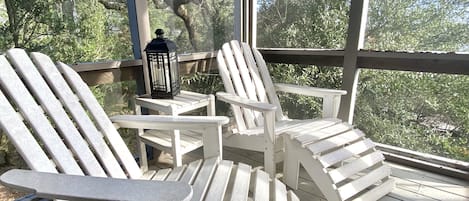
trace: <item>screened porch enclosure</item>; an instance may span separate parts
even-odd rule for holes
[[[381,200],[469,200],[469,89],[469,4],[463,1],[422,1],[416,0],[398,1],[361,0],[343,1],[272,0],[244,0],[184,1],[174,0],[170,5],[163,1],[118,1],[110,0],[82,2],[68,0],[59,6],[41,7],[40,11],[59,9],[60,19],[66,19],[77,26],[73,33],[79,33],[72,37],[56,31],[48,31],[53,39],[44,34],[40,37],[23,29],[15,32],[5,31],[0,37],[5,42],[0,44],[0,52],[6,51],[9,47],[19,46],[36,51],[50,53],[55,59],[70,63],[91,88],[100,103],[109,115],[134,113],[132,101],[135,95],[149,93],[144,47],[154,36],[155,28],[166,28],[167,37],[175,41],[178,45],[181,79],[184,90],[213,94],[224,89],[217,71],[216,52],[223,43],[234,39],[248,43],[260,51],[267,63],[273,80],[296,84],[346,90],[348,94],[341,99],[339,117],[364,131],[367,136],[377,143],[392,168],[392,176],[397,179],[394,191]],[[279,94],[281,103],[288,116],[305,119],[318,117],[321,101],[305,97]],[[225,147],[224,154],[227,159],[246,163],[255,166],[262,166],[262,157],[260,153]],[[319,200],[324,199],[304,171],[300,173],[300,189],[296,192],[302,200]],[[11,19],[7,13],[8,7],[13,5],[23,9],[20,4],[14,4],[7,0],[0,2],[0,24],[7,28]],[[135,143],[135,133],[126,130],[124,138],[132,150]],[[229,115],[229,105],[217,102],[217,115]],[[202,155],[200,148],[183,159],[189,161]],[[54,27],[42,27],[45,19],[35,19],[42,29],[46,30]],[[106,30],[89,37],[85,33],[100,29]],[[99,15],[87,14],[85,10],[91,10]],[[192,114],[206,114],[203,109]],[[22,37],[30,35],[39,41]],[[5,141],[2,146],[9,146]]]

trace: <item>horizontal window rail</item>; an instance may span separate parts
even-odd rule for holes
[[[451,52],[447,53],[441,52],[400,52],[382,51],[360,50],[358,54],[357,65],[360,68],[409,71],[418,72],[425,72],[469,75],[469,53],[463,53]],[[326,49],[302,49],[280,48],[258,48],[267,62],[272,63],[305,64],[309,65],[332,66],[340,67],[343,66],[344,50]]]

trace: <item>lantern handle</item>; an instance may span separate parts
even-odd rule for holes
[[[157,38],[163,38],[164,33],[163,29],[156,29],[155,33],[157,36]]]

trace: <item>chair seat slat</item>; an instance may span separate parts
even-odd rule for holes
[[[189,164],[184,173],[179,181],[190,184],[192,184],[201,166],[202,162],[202,160],[198,160],[190,163]]]
[[[218,164],[217,169],[214,175],[214,177],[210,185],[210,187],[207,193],[206,198],[210,199],[211,200],[221,200],[225,197],[226,191],[230,177],[231,171],[233,166],[233,162],[224,160]]]
[[[238,166],[237,171],[236,169],[234,184],[233,182],[232,196],[230,200],[234,201],[237,200],[247,200],[249,191],[251,176],[251,166],[241,163]]]
[[[217,164],[219,159],[215,157],[205,160],[199,172],[195,181],[194,180],[193,188],[194,192],[193,193],[192,201],[199,201],[203,200],[206,194],[209,185],[211,180],[212,180],[214,173],[217,167]]]
[[[183,165],[181,166],[175,167],[171,173],[170,173],[166,179],[166,181],[178,181],[181,177],[187,167],[187,165]]]
[[[262,201],[269,200],[270,189],[269,184],[270,184],[270,180],[269,175],[265,172],[260,170],[256,170],[255,178],[254,183],[255,183],[254,194],[254,201]]]

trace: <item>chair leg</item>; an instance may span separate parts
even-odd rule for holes
[[[147,152],[145,143],[144,143],[139,139],[137,143],[138,144],[138,148],[140,153],[140,169],[144,172],[148,171],[148,163]]]
[[[276,174],[276,170],[275,155],[274,148],[273,144],[267,144],[266,146],[266,150],[264,153],[264,165],[265,170],[269,175],[271,178],[275,178]]]
[[[293,145],[292,145],[290,140],[285,140],[284,145],[285,143],[285,154],[283,167],[284,179],[284,183],[295,190],[298,189],[298,183],[299,173],[300,163],[294,151]]]

